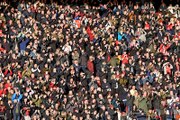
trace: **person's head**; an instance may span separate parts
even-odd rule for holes
[[[107,118],[107,120],[111,120],[112,119],[110,115],[108,113]]]
[[[174,95],[174,94],[172,90],[170,92],[171,97],[172,96]]]
[[[133,85],[132,88],[134,90],[137,88]]]
[[[20,93],[20,92],[19,88],[15,88],[15,92],[18,96]]]
[[[102,80],[104,81],[102,82],[107,83],[107,80],[105,79]]]
[[[146,83],[146,85],[150,85],[148,80]]]
[[[38,99],[39,95],[37,94],[35,94],[35,99]]]
[[[12,101],[10,100],[8,100],[8,104],[11,105],[12,103]]]
[[[146,90],[143,94],[143,97],[147,97],[147,93]]]
[[[32,73],[31,76],[32,80],[33,79],[35,78],[35,74]]]
[[[34,64],[34,68],[37,68],[39,66],[36,64]]]
[[[53,72],[56,73],[57,71],[57,69],[55,68],[53,68]]]

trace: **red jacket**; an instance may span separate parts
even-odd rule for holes
[[[91,27],[87,27],[86,31],[89,37],[89,38],[91,42],[94,38],[94,36],[90,28]]]
[[[5,49],[1,47],[0,48],[0,52],[4,52]]]
[[[159,50],[161,53],[165,54],[168,49],[169,49],[170,45],[170,44],[167,45],[161,44]]]
[[[127,54],[123,54],[122,57],[122,64],[128,64],[128,55]]]
[[[5,77],[9,72],[11,77],[13,74],[12,70],[10,70],[6,69],[4,73]]]
[[[0,89],[0,96],[1,98],[2,94],[6,94],[6,90],[2,89]]]
[[[12,87],[11,83],[7,83],[4,85],[4,89],[7,90],[9,86],[11,89]]]
[[[50,82],[49,86],[50,90],[52,87],[53,90],[57,88],[55,84],[56,83]]]
[[[150,28],[150,26],[147,22],[145,25],[145,30],[149,30]]]
[[[94,73],[94,63],[92,61],[88,60],[87,65],[88,70],[92,73]]]
[[[173,27],[173,25],[171,24],[167,25],[166,28],[167,30],[171,30]]]

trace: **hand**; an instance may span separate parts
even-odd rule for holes
[[[19,101],[15,100],[14,99],[14,103],[17,103]]]
[[[80,83],[79,81],[79,85],[82,85],[81,81]]]
[[[10,70],[10,65],[8,63],[8,70]]]

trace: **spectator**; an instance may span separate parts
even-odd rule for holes
[[[20,120],[20,108],[22,96],[22,94],[20,94],[20,90],[18,88],[14,91],[16,92],[12,95],[13,109],[13,119],[16,120]]]

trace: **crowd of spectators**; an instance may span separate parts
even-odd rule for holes
[[[83,6],[58,5],[54,3],[50,4],[46,4],[38,2],[34,3],[19,3],[17,8],[12,7],[4,2],[0,6],[0,98],[0,112],[5,111],[7,120],[18,120],[22,119],[29,120],[55,120],[118,120],[125,119],[129,120],[134,117],[141,117],[142,120],[171,120],[179,117],[180,113],[180,105],[179,103],[180,97],[180,21],[179,6],[166,5],[162,4],[157,12],[152,3],[136,4],[131,2],[128,4],[123,3],[119,5],[114,5],[110,3],[97,6],[81,5]]]

